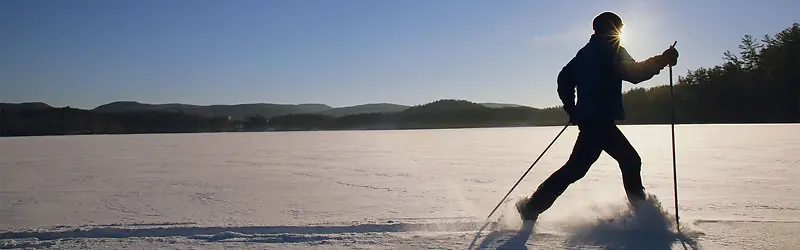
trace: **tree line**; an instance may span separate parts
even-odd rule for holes
[[[689,70],[685,76],[679,76],[677,83],[674,87],[676,119],[680,123],[767,123],[800,122],[800,46],[800,25],[795,24],[772,36],[766,35],[759,40],[749,35],[743,36],[738,53],[727,51],[723,53],[724,63],[713,67]],[[659,86],[648,89],[640,88],[633,89],[622,95],[627,115],[627,123],[635,124],[646,123],[668,123],[670,118],[670,95],[668,86]]]
[[[463,100],[444,99],[422,105],[418,105],[397,113],[374,113],[358,114],[339,117],[317,114],[293,114],[274,117],[269,119],[266,123],[266,128],[274,130],[331,130],[354,129],[412,129],[435,128],[461,128],[484,127],[523,126],[563,124],[567,119],[566,114],[557,108],[539,109],[528,107],[513,107],[491,108],[475,103]]]
[[[237,126],[242,127],[240,122],[232,121],[226,117],[206,117],[186,114],[182,112],[153,112],[104,113],[66,107],[26,110],[0,110],[0,135],[5,136],[61,135],[80,134],[121,134],[144,133],[176,133],[233,131]]]
[[[67,107],[63,108],[24,109],[18,110],[0,110],[0,136],[63,135],[88,134],[182,133],[210,132],[253,131],[275,130],[279,131],[294,130],[380,129],[450,128],[469,127],[522,126],[559,124],[567,118],[559,109],[551,108],[542,110],[528,107],[489,108],[482,105],[462,100],[439,100],[428,104],[415,106],[400,112],[390,113],[370,113],[349,115],[340,117],[318,114],[297,114],[285,115],[268,118],[260,115],[248,116],[242,120],[232,119],[228,117],[207,117],[179,112],[155,111],[109,113],[98,112]]]
[[[408,108],[400,112],[359,114],[337,117],[319,114],[292,114],[273,117],[266,117],[258,115],[248,116],[243,119],[232,119],[228,117],[210,117],[163,111],[104,113],[72,108],[51,108],[12,110],[0,110],[0,136],[54,135],[73,134],[176,133],[242,131],[287,130],[389,129],[452,128],[551,125],[565,124],[567,118],[560,106],[541,109],[526,107],[513,107],[491,108],[463,100],[450,100],[446,99]],[[724,63],[713,67],[689,70],[685,76],[679,76],[674,88],[676,116],[677,123],[759,123],[800,122],[800,25],[796,23],[774,35],[765,35],[760,40],[746,34],[742,39],[738,54],[728,51],[723,52]],[[649,88],[633,88],[622,95],[626,114],[625,124],[653,124],[670,122],[671,102],[669,85]]]

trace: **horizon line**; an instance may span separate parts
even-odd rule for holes
[[[324,105],[333,108],[343,108],[375,104],[384,104],[406,106],[408,107],[419,106],[443,100],[450,100],[465,101],[477,104],[490,104],[513,105],[539,109],[553,108],[555,107],[562,106],[561,104],[548,106],[544,108],[514,103],[491,101],[478,102],[465,99],[449,98],[441,98],[431,101],[412,105],[387,102],[372,102],[353,105],[335,106],[323,103],[315,103],[311,102],[305,103],[282,103],[260,102],[241,103],[229,104],[196,104],[176,102],[167,102],[161,103],[124,100],[114,101],[98,105],[91,108],[85,108],[69,105],[52,105],[44,101],[9,102],[0,102],[2,104],[35,104],[39,103],[47,105],[53,108],[72,108],[90,110],[106,105],[114,103],[135,103],[149,105],[185,105],[205,107],[212,106],[232,106],[258,104],[281,105],[291,106],[292,105]]]

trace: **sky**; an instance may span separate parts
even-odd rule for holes
[[[463,99],[476,102],[514,103],[536,107],[550,107],[560,105],[556,90],[556,77],[559,71],[590,38],[592,18],[604,11],[613,11],[623,18],[623,45],[636,60],[643,60],[660,53],[676,40],[680,55],[674,78],[700,67],[712,67],[723,62],[722,56],[726,50],[737,51],[742,36],[748,34],[758,37],[774,34],[800,21],[800,1],[688,0],[662,1],[625,0],[611,1],[574,1],[382,0],[239,0],[235,1],[183,0],[70,0],[2,0],[0,4],[0,102],[43,102],[59,107],[91,108],[114,101],[137,101],[147,103],[184,103],[201,105],[253,103],[322,103],[337,107],[371,103],[423,104],[440,99]],[[623,82],[624,89],[669,84],[669,74],[666,69],[651,80],[637,85]]]

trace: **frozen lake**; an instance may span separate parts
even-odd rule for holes
[[[0,247],[109,248],[215,248],[432,249],[465,249],[470,245],[488,213],[561,129],[556,127],[383,131],[336,131],[146,135],[105,135],[13,138],[0,138]],[[582,249],[683,249],[683,245],[705,249],[798,249],[800,231],[800,124],[761,125],[676,125],[680,214],[684,234],[676,235],[666,223],[674,216],[670,130],[668,125],[620,126],[643,159],[642,177],[647,192],[657,197],[666,215],[657,210],[626,217],[625,202],[619,168],[605,153],[583,179],[572,185],[532,228],[522,224],[509,204],[493,217],[494,224],[475,241],[481,248]],[[530,194],[538,184],[565,162],[577,135],[576,126],[567,130],[510,196],[513,200]]]

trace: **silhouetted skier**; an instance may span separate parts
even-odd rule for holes
[[[659,55],[637,63],[619,43],[619,31],[623,25],[621,18],[612,12],[604,12],[594,18],[593,23],[594,33],[588,42],[567,65],[563,67],[558,76],[558,93],[572,124],[576,124],[580,131],[572,152],[567,162],[540,185],[530,198],[516,204],[523,220],[536,220],[539,214],[548,209],[569,185],[582,178],[604,150],[618,162],[622,173],[623,183],[629,202],[633,203],[646,198],[640,175],[641,160],[639,155],[616,125],[614,121],[625,119],[622,101],[622,80],[636,84],[649,79],[660,72],[665,66],[677,64],[678,52],[672,46]],[[575,91],[577,87],[577,106],[575,102]]]

